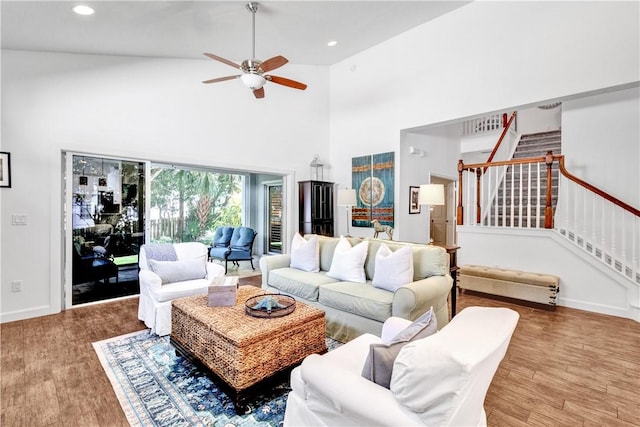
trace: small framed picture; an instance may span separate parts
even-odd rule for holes
[[[421,210],[421,208],[419,202],[419,186],[410,186],[409,209],[409,214],[420,214]]]
[[[11,187],[11,170],[10,157],[10,153],[6,152],[0,152],[0,187],[7,187],[7,188]]]

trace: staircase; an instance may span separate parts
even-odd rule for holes
[[[490,216],[490,224],[500,227],[536,227],[536,220],[539,228],[544,228],[544,216],[547,179],[546,167],[542,163],[542,167],[523,165],[517,165],[509,166],[504,174],[503,183],[497,191],[497,204],[495,198],[491,205]],[[536,157],[543,157],[550,151],[554,154],[561,154],[561,131],[551,131],[522,136],[513,155],[513,159]],[[558,194],[559,170],[558,163],[554,162],[552,169],[552,207],[554,211],[557,204]]]

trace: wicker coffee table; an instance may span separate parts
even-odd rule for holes
[[[276,318],[255,318],[245,313],[245,301],[251,297],[266,293],[259,288],[252,286],[242,286],[238,288],[236,305],[229,307],[207,307],[207,295],[200,295],[174,300],[172,304],[172,329],[170,341],[182,354],[208,369],[213,376],[222,380],[238,411],[243,412],[246,408],[246,403],[257,389],[278,374],[286,374],[289,369],[298,364],[309,354],[326,352],[325,333],[325,319],[323,311],[298,301],[292,314]]]

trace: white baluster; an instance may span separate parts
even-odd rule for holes
[[[518,209],[518,218],[519,216],[518,222],[518,226],[522,228],[522,223],[523,215],[522,208],[523,184],[522,182],[523,178],[522,173],[523,175],[523,165],[519,163],[519,191],[518,200],[519,204]]]
[[[536,188],[537,186],[536,193],[536,223],[537,227],[540,227],[540,192],[541,188],[540,169],[540,162],[536,162],[537,171],[537,175],[536,179],[537,181]]]
[[[515,211],[514,200],[514,194],[515,180],[514,176],[515,172],[515,164],[510,167],[512,168],[511,179],[511,186],[510,207],[510,227],[514,227],[514,215]]]
[[[527,189],[527,227],[531,229],[531,163],[528,163]]]
[[[506,219],[507,215],[506,210],[507,201],[506,197],[507,191],[507,184],[506,175],[508,167],[507,165],[503,165],[502,168],[502,181],[503,195],[502,216],[502,220],[501,224],[503,227],[506,226]]]
[[[500,165],[500,168],[493,168],[495,177],[495,185],[494,189],[495,193],[494,198],[495,203],[493,205],[494,207],[493,212],[495,213],[493,221],[494,228],[498,226],[498,211],[500,208],[499,204],[500,194],[500,184],[501,186],[500,177],[500,170],[505,167]]]
[[[612,266],[615,267],[614,263],[616,247],[615,245],[616,241],[615,228],[616,223],[615,218],[615,205],[614,205],[610,203],[611,217],[611,237],[610,252],[612,260]]]
[[[595,251],[595,246],[597,238],[596,227],[597,222],[596,213],[596,204],[597,196],[594,192],[593,194],[592,201],[592,216],[591,227],[592,235],[591,239],[592,245],[592,251]]]

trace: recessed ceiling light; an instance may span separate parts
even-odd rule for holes
[[[328,47],[332,47],[337,45],[337,41],[333,40],[334,41],[329,41],[327,44]]]
[[[94,9],[88,6],[84,5],[78,5],[72,8],[72,10],[77,14],[82,15],[90,15],[94,14]]]

